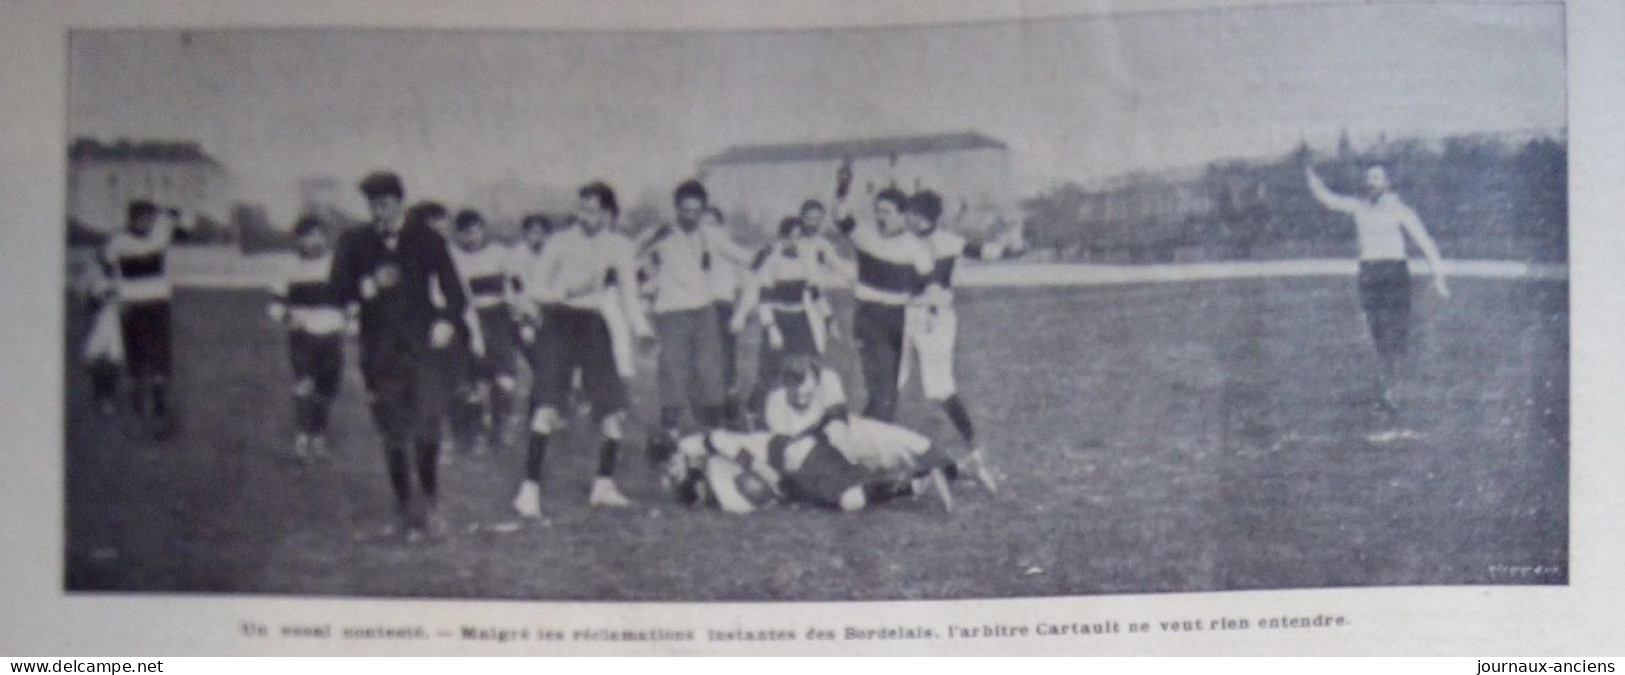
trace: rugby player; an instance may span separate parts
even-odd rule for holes
[[[267,310],[271,319],[286,326],[288,333],[288,351],[294,377],[293,390],[296,428],[293,455],[300,463],[329,458],[326,433],[331,406],[338,393],[344,367],[344,341],[347,319],[342,301],[331,285],[332,255],[325,226],[317,217],[307,215],[295,223],[294,232],[297,243],[297,255],[272,288],[272,299]]]
[[[850,165],[842,165],[837,174],[836,228],[852,242],[857,257],[857,278],[855,288],[854,336],[857,343],[867,398],[864,410],[865,417],[886,421],[895,420],[901,359],[904,341],[905,309],[934,268],[935,262],[924,241],[910,232],[902,215],[907,201],[904,193],[893,187],[882,189],[874,195],[872,216],[861,221],[847,199],[852,180]]]
[[[361,369],[383,444],[398,515],[409,542],[445,529],[438,512],[438,463],[440,424],[450,403],[452,376],[447,367],[456,356],[451,349],[468,304],[445,240],[436,230],[447,211],[437,203],[419,203],[403,214],[404,189],[397,174],[377,171],[361,180],[359,188],[367,200],[373,219],[369,225],[348,230],[338,240],[332,268],[332,287],[348,305],[358,306]]]
[[[931,490],[950,512],[954,502],[942,469],[950,462],[926,437],[897,425],[851,415],[837,374],[810,357],[791,357],[783,368],[783,384],[768,395],[768,431],[751,433],[716,431],[686,437],[665,469],[668,486],[685,502],[707,501],[731,512],[746,513],[779,500],[853,511],[900,496]]]
[[[659,227],[638,246],[652,293],[651,302],[659,345],[657,376],[660,401],[660,428],[649,438],[649,444],[674,443],[679,438],[685,407],[702,428],[717,428],[725,424],[727,390],[721,324],[712,289],[711,268],[728,263],[748,265],[751,255],[720,230],[702,227],[702,220],[709,205],[706,189],[696,180],[686,180],[677,186],[673,195],[677,223]]]
[[[619,490],[613,480],[628,401],[624,375],[632,370],[629,350],[616,347],[627,340],[615,334],[624,329],[640,339],[653,336],[637,299],[636,245],[614,228],[620,209],[613,189],[601,182],[593,182],[579,189],[575,227],[554,234],[524,274],[526,281],[526,298],[540,306],[541,324],[536,337],[535,411],[532,415],[523,481],[512,505],[522,517],[540,518],[540,488],[545,455],[551,435],[563,427],[572,380],[579,371],[583,392],[602,437],[597,473],[588,497],[592,506],[623,507],[633,504]]]
[[[173,424],[168,390],[172,371],[171,299],[172,287],[166,270],[166,259],[180,217],[176,211],[164,212],[150,200],[136,200],[128,203],[126,229],[113,235],[101,251],[102,264],[111,274],[118,303],[124,358],[131,385],[132,406],[138,420],[145,422],[157,437],[169,434]]]
[[[485,219],[476,211],[464,208],[453,219],[455,245],[450,251],[473,310],[468,325],[467,376],[451,416],[453,435],[464,451],[477,456],[502,443],[509,421],[518,380],[515,340],[517,333],[510,296],[516,285],[516,251],[490,237]]]
[[[724,257],[720,260],[713,259],[707,276],[714,308],[717,316],[722,356],[722,374],[725,392],[724,405],[725,426],[739,429],[744,415],[739,398],[738,367],[738,345],[737,332],[731,329],[734,315],[745,294],[743,279],[747,270],[745,266]],[[729,237],[722,212],[714,206],[708,206],[702,216],[700,227],[721,237]]]
[[[1432,287],[1443,299],[1450,296],[1438,247],[1415,212],[1392,191],[1386,169],[1380,165],[1369,166],[1364,173],[1365,196],[1359,197],[1336,194],[1329,189],[1310,164],[1305,170],[1309,188],[1315,199],[1328,209],[1352,216],[1359,250],[1358,286],[1361,304],[1381,367],[1378,406],[1386,414],[1396,413],[1394,394],[1400,363],[1408,349],[1411,308],[1411,282],[1406,253],[1406,236],[1413,240],[1426,258],[1432,277]]]
[[[987,462],[983,448],[978,444],[974,426],[957,390],[954,374],[954,360],[957,326],[952,279],[957,262],[963,257],[985,260],[1016,256],[1022,251],[996,242],[974,243],[940,225],[943,207],[941,197],[934,191],[922,190],[909,198],[906,215],[911,229],[929,248],[934,260],[933,270],[925,281],[925,288],[912,299],[906,311],[906,340],[898,387],[902,387],[909,378],[911,365],[917,360],[922,390],[927,399],[940,405],[970,451],[963,463],[989,491],[997,491],[996,480]],[[957,474],[957,465],[949,474]]]
[[[815,251],[801,244],[803,222],[797,217],[785,217],[780,224],[777,239],[763,248],[751,266],[752,283],[730,327],[730,333],[742,331],[749,316],[754,313],[763,327],[755,381],[749,401],[749,415],[759,416],[769,391],[779,383],[779,373],[782,362],[790,356],[813,356],[821,354],[824,346],[823,319],[817,311],[814,280],[816,272]]]

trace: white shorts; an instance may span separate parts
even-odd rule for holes
[[[934,315],[929,307],[911,306],[905,310],[905,341],[903,358],[899,372],[899,389],[906,385],[913,363],[917,359],[923,393],[928,400],[939,401],[954,395],[957,391],[954,373],[954,356],[957,328],[957,315],[951,304],[937,307]]]

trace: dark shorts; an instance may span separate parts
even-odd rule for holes
[[[121,330],[127,364],[131,373],[139,377],[169,377],[172,369],[171,346],[171,306],[168,300],[159,301],[129,302],[121,307]]]
[[[517,345],[517,325],[507,307],[489,307],[476,310],[484,346],[484,356],[475,360],[475,374],[482,379],[513,375],[516,369]]]
[[[314,385],[316,393],[325,398],[333,398],[339,390],[344,366],[344,339],[341,333],[326,335],[316,335],[300,330],[289,332],[289,354],[293,372],[296,380],[310,380]]]
[[[854,316],[854,336],[858,347],[866,394],[865,416],[885,421],[894,421],[898,395],[898,379],[904,335],[905,311],[904,306],[859,301]]]
[[[868,475],[862,468],[852,463],[840,452],[829,443],[821,443],[815,446],[797,469],[792,472],[784,472],[781,476],[781,485],[788,499],[831,508],[840,508],[840,497],[852,488],[862,486]]]
[[[570,389],[576,372],[580,372],[584,395],[596,414],[606,415],[623,410],[628,406],[626,386],[616,367],[609,328],[603,317],[595,311],[554,304],[542,308],[542,323],[534,346],[535,382],[535,402],[538,407],[547,407],[562,411],[568,402]]]
[[[1407,262],[1402,260],[1384,260],[1380,261],[1361,261],[1359,269],[1358,281],[1361,302],[1377,352],[1385,358],[1403,356],[1407,350],[1411,309],[1411,282]]]

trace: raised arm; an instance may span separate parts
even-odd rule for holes
[[[1442,257],[1435,241],[1428,232],[1417,214],[1408,206],[1403,206],[1400,221],[1403,231],[1418,245],[1429,265],[1435,290],[1443,297],[1448,298],[1450,294],[1443,269]]]
[[[1305,169],[1309,188],[1313,196],[1327,209],[1344,213],[1353,213],[1358,209],[1361,203],[1358,199],[1344,195],[1340,195],[1330,190],[1312,166]]]

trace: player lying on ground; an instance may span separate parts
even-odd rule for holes
[[[809,358],[790,358],[782,372],[783,384],[768,395],[766,432],[711,431],[682,438],[673,457],[653,457],[665,464],[664,483],[684,503],[713,505],[733,513],[747,513],[780,500],[852,511],[899,496],[933,490],[948,511],[952,511],[952,496],[942,469],[951,462],[928,438],[897,425],[849,414],[837,373]]]
[[[329,458],[326,433],[330,411],[339,389],[344,368],[344,338],[348,322],[342,299],[332,290],[331,279],[332,256],[325,225],[315,217],[307,216],[296,222],[297,255],[273,288],[268,313],[273,320],[287,326],[289,356],[295,380],[293,389],[296,426],[294,458],[301,462]]]

